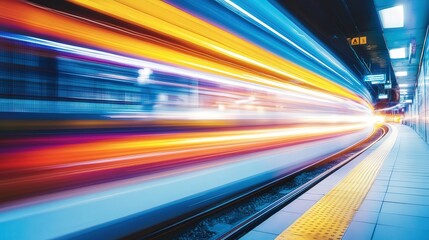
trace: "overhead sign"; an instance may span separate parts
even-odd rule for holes
[[[371,84],[385,84],[386,80],[386,74],[376,74],[374,75],[367,75],[364,77],[364,81],[369,82],[370,80]]]
[[[367,44],[367,37],[365,36],[361,36],[359,37],[347,38],[347,39],[351,45],[363,45]]]

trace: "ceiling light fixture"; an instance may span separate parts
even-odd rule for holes
[[[405,58],[406,56],[406,54],[405,47],[401,47],[403,48],[397,48],[389,50],[389,54],[391,59],[398,59]]]
[[[396,77],[403,77],[408,75],[407,71],[399,71],[395,72]]]
[[[395,28],[404,27],[404,12],[403,7],[404,6],[400,5],[394,7],[383,9],[379,11],[380,17],[383,27],[384,28]]]

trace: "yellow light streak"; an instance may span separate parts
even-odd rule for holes
[[[361,99],[345,88],[284,59],[246,41],[238,37],[170,5],[161,1],[153,0],[149,0],[142,4],[141,2],[130,0],[108,1],[86,0],[73,0],[73,2],[108,15],[160,33],[166,35],[183,40],[208,50],[213,54],[217,54],[222,53],[223,55],[247,64],[267,70],[270,74],[278,77],[284,81],[290,78],[336,94],[362,103]]]

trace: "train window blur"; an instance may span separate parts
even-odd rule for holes
[[[0,58],[0,112],[16,112],[62,114],[66,113],[77,114],[89,114],[88,117],[129,118],[139,117],[150,118],[179,118],[183,117],[198,118],[213,118],[268,119],[272,121],[303,122],[303,118],[313,122],[312,114],[326,115],[325,121],[329,122],[332,114],[343,113],[351,115],[355,110],[350,108],[347,101],[331,99],[322,99],[289,91],[280,91],[237,81],[237,85],[228,80],[218,81],[204,75],[186,74],[163,68],[151,69],[137,59],[125,57],[126,61],[117,61],[122,56],[74,46],[51,42],[55,47],[43,44],[43,40],[34,42],[23,40],[18,42],[13,40],[25,37],[11,34],[11,39],[4,38],[0,40],[1,53]],[[98,54],[90,54],[92,50]],[[361,113],[358,108],[356,114]]]
[[[13,108],[8,110],[24,110],[19,107],[8,104],[9,98],[22,99],[36,99],[48,96],[50,87],[48,70],[50,66],[50,59],[41,54],[34,53],[32,48],[27,48],[25,45],[11,44],[0,42],[0,95],[2,99],[2,109],[11,107]]]
[[[156,109],[165,110],[178,110],[182,107],[197,106],[198,102],[197,80],[155,72],[151,72],[150,79],[147,83],[141,83],[137,81],[140,69],[126,66],[119,66],[89,59],[85,59],[54,51],[23,44],[11,43],[7,41],[1,41],[0,70],[0,100],[2,112],[32,112],[55,113],[101,113],[124,112],[152,111]]]
[[[102,63],[97,63],[60,57],[58,59],[58,70],[59,74],[58,79],[59,89],[58,93],[60,97],[91,100],[110,101],[111,103],[134,104],[139,104],[141,99],[140,94],[140,88],[135,83],[136,75],[136,69],[114,66]]]

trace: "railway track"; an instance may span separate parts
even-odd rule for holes
[[[340,152],[319,161],[303,169],[287,175],[254,189],[240,194],[232,198],[199,212],[191,213],[187,216],[181,219],[175,219],[163,225],[141,231],[133,234],[127,237],[138,239],[236,239],[242,236],[308,190],[322,180],[361,154],[383,137],[388,130],[386,127],[380,127],[367,139]]]

